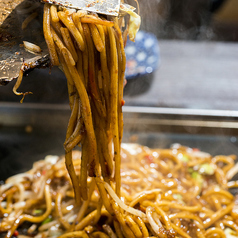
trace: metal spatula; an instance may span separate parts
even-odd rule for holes
[[[54,1],[48,0],[42,0],[43,2],[47,2],[52,4],[59,5],[76,9],[88,10],[89,11],[107,15],[111,15],[116,16],[119,14],[120,2],[120,0],[52,0]]]
[[[48,50],[44,39],[42,27],[42,14],[43,16],[42,4],[39,4],[39,0],[7,0],[18,4],[11,12],[7,18],[2,23],[0,20],[0,85],[5,85],[14,79],[18,77],[20,68],[24,59],[26,64],[25,71],[40,66],[47,66],[49,63]],[[120,0],[58,0],[54,1],[42,0],[42,1],[67,7],[86,10],[108,15],[112,15],[114,16],[118,15],[120,6]],[[26,51],[22,45],[23,41],[27,41],[35,44],[41,47],[42,51],[41,55],[35,55]],[[30,22],[26,29],[22,31],[22,22],[34,12],[38,12],[38,16]],[[0,1],[0,14],[5,5],[1,6],[2,3]]]

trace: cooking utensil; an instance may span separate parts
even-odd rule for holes
[[[26,63],[25,71],[35,67],[47,65],[49,63],[48,52],[47,47],[45,43],[42,28],[42,18],[43,10],[42,5],[38,1],[28,0],[9,0],[10,4],[7,6],[10,13],[3,21],[0,27],[0,85],[5,85],[12,80],[18,77],[19,71],[23,61]],[[38,55],[33,54],[25,50],[23,46],[23,41],[31,42],[40,46],[42,50],[42,53]],[[24,20],[32,14],[35,14],[35,18],[28,24],[26,29],[22,29],[22,24]],[[3,8],[7,5],[4,1],[0,3],[1,13],[6,13]],[[16,6],[15,8],[16,3],[20,3]]]
[[[119,12],[120,4],[120,0],[56,0],[50,1],[52,0],[43,0],[41,1],[45,2],[66,7],[68,7],[76,9],[80,9],[98,13],[107,15],[118,16]]]
[[[39,0],[9,0],[11,6],[20,2],[14,9],[6,8],[11,12],[9,15],[1,24],[1,17],[0,20],[0,72],[0,85],[5,85],[14,79],[18,77],[20,68],[23,62],[25,63],[24,71],[28,71],[36,67],[47,67],[49,64],[48,50],[44,39],[42,27],[42,17],[43,13],[42,4],[39,3]],[[53,1],[41,0],[44,2],[48,2],[50,3],[78,9],[82,9],[108,15],[116,16],[119,12],[120,0],[96,0],[98,1],[90,0],[61,0]],[[41,54],[35,55],[25,50],[22,44],[24,40],[35,44],[41,47],[42,51]],[[22,24],[24,20],[34,13],[36,16],[28,25],[26,29],[22,29]],[[0,16],[6,14],[4,11],[7,3],[0,3],[2,13]]]

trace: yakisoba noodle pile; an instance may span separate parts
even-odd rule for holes
[[[110,207],[105,206],[101,194],[94,177],[88,177],[88,199],[80,205],[76,203],[72,184],[65,165],[65,157],[48,156],[43,160],[35,163],[32,169],[25,173],[16,175],[8,179],[5,185],[1,185],[1,214],[2,218],[0,228],[1,232],[7,231],[7,237],[11,237],[15,230],[24,235],[19,238],[34,237],[40,238],[47,237],[58,237],[62,238],[71,237],[99,238],[131,237],[184,237],[188,238],[238,237],[238,200],[227,189],[238,186],[238,183],[233,181],[229,182],[230,178],[237,172],[237,166],[234,166],[235,156],[213,156],[197,150],[176,145],[169,149],[152,149],[134,144],[122,144],[121,191],[121,200],[114,191],[115,183],[111,181],[111,186],[105,182],[100,182],[108,192],[107,199]],[[76,176],[80,176],[81,166],[81,152],[75,150],[72,155]],[[22,231],[18,227],[22,225],[28,228]]]
[[[120,147],[123,131],[123,124],[122,107],[124,103],[123,98],[123,87],[125,78],[126,58],[124,48],[128,33],[131,40],[134,40],[136,32],[138,31],[140,24],[140,18],[137,14],[133,12],[131,7],[127,5],[121,5],[120,17],[108,17],[107,20],[94,13],[90,13],[86,11],[78,11],[55,6],[57,5],[44,4],[43,29],[45,40],[47,44],[52,65],[60,66],[65,74],[67,79],[70,107],[72,112],[69,121],[64,145],[65,151],[65,163],[73,185],[76,204],[79,205],[88,199],[88,191],[87,176],[94,177],[105,207],[108,211],[113,212],[112,208],[102,181],[109,183],[115,180],[116,188],[116,194],[120,197],[120,162],[121,158],[120,153]],[[77,176],[72,162],[72,149],[78,145],[82,148],[82,163],[80,176]],[[18,95],[26,96],[29,92],[26,93],[16,92],[22,80],[24,63],[13,91]],[[28,41],[26,47],[30,49],[31,46]],[[122,26],[125,30],[123,35],[121,31]]]
[[[45,38],[53,65],[58,65],[59,61],[67,78],[69,95],[70,106],[72,111],[68,126],[64,145],[65,149],[66,166],[70,176],[74,189],[76,202],[79,206],[82,200],[88,200],[87,187],[87,176],[95,177],[101,194],[106,201],[107,207],[109,202],[106,196],[105,190],[100,181],[101,174],[104,180],[108,182],[114,177],[116,182],[116,186],[117,194],[120,195],[120,143],[122,135],[122,95],[126,60],[125,56],[123,38],[117,20],[111,21],[104,20],[93,15],[89,15],[83,11],[73,12],[69,10],[59,10],[57,13],[57,7],[45,4],[44,8],[43,27]],[[72,149],[79,144],[82,146],[82,163],[80,177],[76,176],[75,170],[72,161]],[[115,165],[114,167],[112,154],[108,145],[113,142],[113,150]],[[76,44],[72,41],[71,34]]]

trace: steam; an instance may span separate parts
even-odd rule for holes
[[[214,39],[214,32],[210,26],[210,22],[211,16],[209,2],[204,0],[196,2],[187,0],[178,1],[176,0],[150,0],[148,1],[139,1],[140,5],[140,13],[142,20],[142,24],[141,29],[148,32],[151,32],[155,35],[160,39],[177,39],[200,40],[207,40]],[[130,4],[135,5],[133,0],[130,0]]]

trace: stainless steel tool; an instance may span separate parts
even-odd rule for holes
[[[5,85],[14,79],[18,77],[20,68],[23,62],[25,63],[24,71],[27,71],[36,67],[45,67],[49,65],[49,60],[47,47],[44,39],[42,27],[43,4],[39,4],[39,0],[9,0],[6,2],[0,3],[0,72],[0,85]],[[42,2],[46,2],[67,7],[86,10],[99,13],[101,14],[117,16],[119,14],[120,0],[60,0],[54,1],[42,0]],[[23,46],[23,41],[27,41],[35,44],[41,47],[42,51],[41,54],[35,55],[25,50]],[[28,24],[27,29],[22,29],[22,24],[25,19],[33,13],[38,12],[36,17]],[[3,22],[1,22],[1,17],[8,13],[6,12],[11,12]],[[8,9],[16,4],[16,8]],[[6,9],[6,4],[9,4]]]
[[[52,4],[59,5],[76,9],[88,10],[89,11],[107,15],[111,15],[116,16],[119,14],[120,4],[120,0],[52,0],[54,1],[48,0],[42,0],[43,2],[47,2]]]

